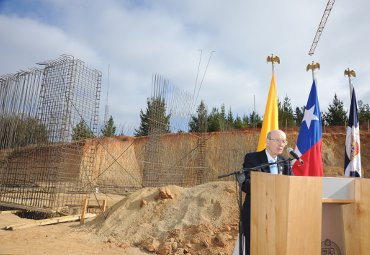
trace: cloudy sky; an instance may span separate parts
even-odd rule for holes
[[[275,67],[277,92],[281,101],[286,95],[290,98],[293,107],[305,105],[312,82],[312,74],[306,71],[306,66],[313,61],[320,63],[321,69],[316,73],[321,111],[325,111],[335,95],[349,108],[348,78],[343,75],[346,68],[354,69],[357,74],[354,83],[358,99],[370,104],[370,27],[370,0],[336,1],[313,56],[307,55],[328,1],[322,0],[280,1],[170,0],[0,0],[0,74],[14,73],[22,69],[37,67],[36,62],[56,58],[63,54],[70,54],[103,72],[101,109],[103,109],[108,85],[108,65],[109,69],[109,110],[116,123],[128,134],[140,124],[139,111],[146,108],[146,100],[151,95],[153,74],[159,74],[182,91],[192,93],[200,88],[196,106],[202,98],[209,109],[223,105],[239,116],[251,113],[255,107],[257,112],[263,115],[271,77],[271,65],[266,62],[267,56],[272,54],[280,56],[281,64]]]

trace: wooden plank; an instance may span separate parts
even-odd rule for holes
[[[322,199],[322,203],[325,204],[330,204],[328,203],[333,204],[354,204],[355,202],[355,200],[349,199]]]
[[[275,246],[276,242],[275,237],[275,215],[274,211],[276,206],[275,193],[275,180],[273,175],[265,173],[258,173],[252,172],[251,181],[251,229],[251,254],[274,254],[276,248]]]
[[[274,197],[275,203],[275,208],[276,220],[274,224],[276,225],[275,239],[276,241],[275,247],[276,251],[275,254],[288,254],[287,251],[288,249],[287,245],[289,241],[288,239],[289,231],[288,226],[289,228],[289,197],[288,195],[290,191],[290,178],[284,175],[274,175],[275,181],[275,199]],[[273,252],[268,254],[274,254]]]
[[[322,221],[322,203],[321,199],[322,191],[322,178],[318,177],[296,176],[291,176],[290,178],[289,195],[288,226],[287,231],[288,235],[287,240],[288,241],[287,246],[288,248],[286,254],[297,254],[304,255],[321,254],[321,243]]]
[[[106,210],[107,206],[107,201],[106,199],[102,200],[102,204],[101,205],[99,204],[90,204],[96,202],[96,200],[88,201],[87,209],[91,209],[89,208],[96,209],[100,209],[104,212]],[[66,204],[64,205],[70,208],[74,208],[81,207],[81,204]]]
[[[361,232],[356,234],[359,234],[361,239],[361,249],[360,254],[368,254],[370,250],[370,241],[369,243],[370,237],[370,180],[368,179],[361,178],[360,182],[361,182],[361,201],[357,208],[357,213],[356,217],[360,218],[361,226]]]
[[[51,209],[45,208],[37,208],[37,207],[21,205],[17,204],[4,202],[0,202],[0,206],[2,206],[11,208],[15,208],[23,210],[34,211],[46,213],[56,213],[56,211]]]
[[[81,216],[80,219],[80,223],[83,224],[84,224],[85,217],[84,217],[87,211],[88,201],[87,197],[86,199],[84,199],[82,206]]]
[[[19,212],[21,212],[21,210],[8,210],[6,211],[0,211],[0,214],[15,214]]]
[[[345,240],[345,251],[347,255],[368,254],[370,249],[370,241],[369,243],[370,235],[370,180],[362,178],[356,178],[355,183],[355,196],[356,204],[343,205],[344,236]]]
[[[102,212],[105,212],[107,207],[107,200],[105,199],[104,198],[102,208]]]
[[[66,222],[77,221],[81,219],[81,215],[71,215],[69,216],[65,216],[48,219],[42,220],[34,220],[33,222],[17,224],[10,225],[5,227],[6,230],[16,230],[28,228],[37,226],[41,226],[60,223]],[[96,214],[88,213],[84,214],[85,219],[90,218],[96,217]]]
[[[351,204],[343,205],[342,210],[343,216],[344,230],[345,254],[349,255],[354,254],[360,254],[360,248],[361,248],[359,244],[361,243],[360,230],[361,223],[359,218],[357,216],[357,207],[360,202],[361,198],[361,182],[355,180],[355,198],[356,204]]]

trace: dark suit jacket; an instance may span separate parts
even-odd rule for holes
[[[257,152],[247,153],[244,159],[243,168],[245,172],[246,178],[242,185],[242,190],[248,194],[250,194],[250,171],[253,171],[249,168],[255,168],[258,169],[254,171],[260,171],[263,172],[270,173],[270,169],[269,165],[268,165],[264,167],[258,167],[265,164],[268,164],[268,159],[265,150],[261,150],[263,151]],[[283,160],[287,160],[288,159],[281,155],[277,155],[277,162],[282,161],[278,165],[279,173],[281,170],[284,175],[292,175],[292,173],[290,165],[288,161],[283,162]]]

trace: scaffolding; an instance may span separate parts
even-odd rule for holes
[[[84,62],[71,56],[64,55],[59,58],[38,63],[44,68],[34,68],[27,71],[21,71],[15,74],[8,74],[0,77],[0,180],[0,206],[7,206],[49,213],[62,212],[66,211],[69,204],[78,204],[89,195],[94,185],[91,181],[92,172],[95,156],[95,150],[92,146],[88,152],[83,149],[85,141],[73,139],[77,124],[83,122],[93,135],[97,135],[98,117],[101,87],[101,72],[88,67]]]
[[[205,171],[206,165],[204,160],[205,152],[203,149],[205,145],[205,141],[202,137],[198,138],[203,141],[202,144],[182,143],[180,150],[184,153],[181,153],[168,147],[169,143],[165,140],[171,139],[164,135],[170,132],[177,132],[179,137],[184,131],[188,131],[188,126],[189,114],[191,109],[192,97],[190,93],[186,93],[170,83],[160,75],[157,74],[153,76],[152,85],[152,93],[149,100],[150,110],[148,113],[148,140],[145,146],[142,159],[143,165],[143,186],[159,186],[172,184],[173,185],[185,186],[206,181],[203,179],[197,181],[187,175],[197,169],[198,175]]]

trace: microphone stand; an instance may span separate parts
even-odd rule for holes
[[[218,176],[218,178],[222,178],[227,177],[233,175],[235,176],[235,178],[239,185],[239,210],[240,214],[239,223],[239,255],[242,255],[243,253],[243,241],[242,220],[241,222],[242,216],[242,185],[243,183],[246,179],[246,177],[244,173],[248,169],[243,169],[228,173]]]
[[[229,176],[234,175],[239,185],[239,210],[240,214],[239,223],[239,255],[245,254],[243,252],[243,238],[242,223],[241,218],[242,220],[242,207],[243,209],[242,200],[242,185],[245,180],[246,182],[246,177],[245,173],[252,171],[257,171],[261,172],[261,167],[262,167],[266,166],[264,165],[263,165],[251,168],[245,168],[229,173],[228,173],[218,176],[218,178],[224,178]],[[274,163],[268,163],[267,165],[276,164]],[[250,181],[248,177],[247,181]]]
[[[250,168],[245,168],[228,173],[218,176],[219,179],[222,178],[228,177],[232,175],[234,175],[237,182],[238,182],[239,186],[239,210],[240,214],[239,223],[239,255],[240,255],[244,254],[243,249],[243,241],[242,220],[241,222],[242,216],[242,185],[244,181],[246,181],[246,177],[245,173],[252,171],[255,171],[262,172],[261,169],[265,167],[270,165],[288,162],[289,171],[291,171],[290,162],[294,159],[288,158],[287,159],[278,161],[276,162],[263,164],[256,167]],[[247,181],[251,182],[250,181],[250,178],[248,177]]]

